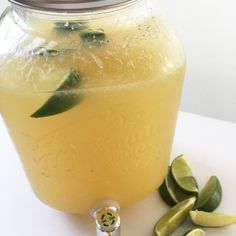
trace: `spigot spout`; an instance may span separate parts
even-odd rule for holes
[[[93,216],[95,220],[96,224],[97,236],[120,236],[120,221],[119,210],[117,207],[111,206],[107,206],[94,211]]]

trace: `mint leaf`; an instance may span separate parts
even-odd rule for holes
[[[106,37],[105,33],[101,31],[82,31],[84,32],[80,32],[80,37],[82,41],[83,44],[86,45],[93,45],[97,47],[97,46],[101,46],[105,43]]]
[[[63,22],[56,22],[55,25],[54,30],[58,33],[66,35],[72,32],[79,32],[83,45],[88,46],[93,46],[98,47],[102,45],[105,41],[106,37],[105,33],[101,30],[97,30],[95,31],[89,30],[89,27],[87,23],[86,22],[76,21],[67,21]]]
[[[39,56],[54,57],[60,55],[60,51],[55,49],[40,48],[40,49],[35,51],[34,54]]]
[[[55,25],[54,29],[55,29],[57,33],[67,34],[68,33],[75,31],[81,31],[87,28],[87,24],[86,22],[74,21],[66,22],[66,21],[64,22],[56,22]]]
[[[54,57],[65,54],[71,53],[75,51],[75,49],[49,49],[45,47],[42,47],[38,48],[33,51],[33,55],[44,57]]]

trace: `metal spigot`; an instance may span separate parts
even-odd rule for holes
[[[95,220],[96,224],[97,236],[120,236],[120,221],[119,210],[117,207],[111,206],[108,206],[101,208],[93,212],[93,216]]]

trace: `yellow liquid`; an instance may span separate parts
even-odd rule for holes
[[[122,49],[121,44],[123,38],[114,32],[107,32],[108,37],[112,39],[112,43],[101,48],[80,50],[79,54],[65,55],[63,59],[53,58],[13,58],[2,67],[0,75],[0,111],[7,125],[11,136],[20,155],[26,173],[34,191],[41,200],[52,207],[68,212],[85,214],[89,212],[93,204],[99,200],[109,199],[117,201],[123,207],[127,207],[147,196],[161,184],[166,173],[172,144],[183,79],[184,73],[184,60],[166,41],[166,37],[146,37],[139,39],[127,49]],[[42,106],[53,93],[44,91],[53,91],[61,82],[62,75],[67,68],[75,68],[80,71],[85,79],[83,85],[77,90],[71,92],[80,94],[84,97],[80,104],[65,112],[57,115],[38,119],[29,117]]]

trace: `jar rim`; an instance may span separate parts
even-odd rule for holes
[[[138,1],[136,0],[10,0],[8,1],[19,6],[38,10],[53,11],[65,11],[63,12],[71,11],[92,10],[102,8],[107,8],[122,4],[122,3],[133,2]]]

